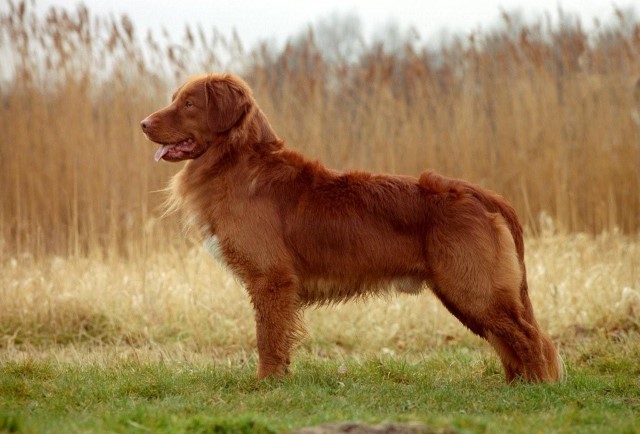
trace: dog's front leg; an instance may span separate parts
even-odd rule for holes
[[[296,278],[278,273],[274,273],[269,277],[261,277],[248,285],[248,290],[251,297],[255,312],[257,345],[259,358],[257,373],[258,378],[262,379],[269,376],[281,377],[287,373],[290,361],[292,348],[298,335],[302,329],[299,314],[300,305],[298,295]]]

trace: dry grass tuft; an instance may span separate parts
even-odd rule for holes
[[[110,354],[162,354],[168,358],[196,354],[221,360],[251,354],[255,345],[254,320],[248,297],[233,277],[198,247],[189,250],[171,249],[133,259],[73,258],[52,257],[41,261],[26,257],[8,259],[0,267],[3,307],[0,323],[0,344],[7,358],[26,353],[51,352],[63,358],[73,358],[86,351],[107,348]],[[548,234],[537,239],[527,239],[527,258],[531,297],[541,325],[561,342],[575,341],[578,337],[604,333],[608,336],[629,332],[640,332],[640,245],[619,234],[605,234],[598,236]],[[432,294],[428,292],[415,296],[402,295],[309,310],[305,314],[309,333],[302,346],[317,355],[334,356],[340,354],[361,355],[385,353],[417,357],[432,349],[462,341],[473,344],[479,342],[447,312]]]

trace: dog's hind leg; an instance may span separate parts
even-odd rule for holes
[[[528,323],[524,318],[522,307],[516,299],[493,298],[491,294],[496,288],[477,286],[468,286],[464,289],[470,300],[485,298],[481,303],[461,299],[451,295],[452,286],[445,288],[438,286],[433,290],[451,313],[472,331],[487,340],[494,348],[498,354],[504,369],[506,380],[509,383],[519,377],[528,382],[555,381],[559,379],[555,369],[548,369],[549,364],[554,365],[557,360],[547,360],[548,350],[545,346],[547,337],[543,335],[535,324]],[[464,291],[461,287],[452,292]]]
[[[300,305],[298,297],[297,284],[298,280],[293,276],[280,273],[274,273],[250,281],[247,287],[255,311],[256,329],[256,335],[259,359],[257,371],[258,378],[262,379],[269,376],[281,377],[287,373],[293,347],[298,337],[303,331],[299,311]]]
[[[554,381],[558,379],[553,367],[557,360],[547,360],[546,338],[538,328],[529,305],[529,311],[521,296],[521,287],[524,277],[524,271],[518,261],[513,240],[508,229],[499,215],[491,214],[484,216],[476,214],[474,218],[460,223],[457,227],[446,226],[432,236],[429,248],[431,268],[433,272],[434,292],[448,309],[465,325],[475,333],[488,340],[496,350],[504,367],[507,383],[519,377],[529,382]]]
[[[506,380],[510,382],[519,377],[528,382],[554,381],[547,371],[547,362],[545,357],[541,333],[537,327],[526,322],[516,306],[502,306],[497,304],[494,310],[495,314],[490,322],[486,323],[485,337],[497,351],[505,368]]]

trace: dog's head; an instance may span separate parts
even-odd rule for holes
[[[141,122],[142,130],[150,140],[161,145],[155,155],[156,162],[162,159],[173,162],[197,158],[213,145],[221,140],[240,124],[252,108],[252,98],[250,88],[240,79],[228,74],[211,74],[192,78],[184,84],[174,93],[171,103],[166,107],[150,115]]]

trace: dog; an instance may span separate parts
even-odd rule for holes
[[[209,74],[192,77],[175,92],[169,105],[145,118],[140,125],[149,140],[160,145],[154,160],[188,161],[170,183],[172,207],[183,210],[189,225],[199,234],[206,249],[227,267],[244,283],[255,312],[258,359],[257,378],[284,376],[288,371],[292,350],[303,329],[300,310],[313,304],[329,304],[391,291],[416,294],[429,287],[449,311],[469,329],[489,342],[499,355],[508,384],[518,378],[528,382],[555,382],[563,379],[563,367],[555,346],[538,326],[528,294],[522,228],[514,210],[501,196],[465,181],[446,178],[430,171],[417,177],[334,171],[285,147],[242,79],[231,74]]]

